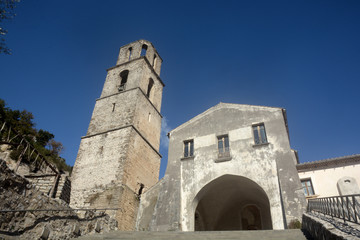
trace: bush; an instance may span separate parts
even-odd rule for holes
[[[301,225],[302,225],[300,221],[297,219],[293,219],[293,221],[292,219],[288,225],[288,229],[301,229]]]

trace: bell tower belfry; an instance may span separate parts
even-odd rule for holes
[[[139,201],[139,195],[155,184],[158,180],[161,155],[159,153],[161,122],[162,117],[160,111],[164,84],[159,76],[162,62],[161,58],[152,44],[145,40],[139,40],[119,48],[120,52],[115,66],[107,70],[107,75],[100,98],[96,102],[86,136],[82,137],[77,157],[72,174],[71,206],[78,208],[120,208],[116,210],[106,212],[117,218],[119,230],[134,230]]]

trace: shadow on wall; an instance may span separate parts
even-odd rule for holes
[[[194,216],[195,220],[195,231],[212,231],[235,230],[263,230],[272,229],[272,224],[269,200],[264,190],[256,183],[248,178],[232,175],[223,175],[206,185],[196,196],[195,201],[197,204]]]

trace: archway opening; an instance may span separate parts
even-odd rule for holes
[[[259,230],[272,229],[272,225],[269,200],[264,190],[255,182],[245,177],[232,175],[224,175],[214,180],[205,186],[197,195],[195,199],[198,203],[194,213],[194,217],[195,231],[213,231],[236,230]]]

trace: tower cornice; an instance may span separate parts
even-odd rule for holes
[[[127,125],[123,126],[113,129],[97,133],[91,135],[87,135],[80,138],[83,139],[84,139],[100,135],[111,132],[130,127],[137,132],[142,139],[155,151],[160,158],[162,158],[162,156],[156,148],[152,146],[152,145],[140,132],[134,125],[130,124],[131,125]]]
[[[136,87],[134,88],[129,89],[116,93],[103,97],[96,99],[96,101],[104,99],[110,97],[124,93],[130,91],[136,90],[136,89],[140,90],[140,91],[147,100],[156,111],[162,119],[163,117],[160,112],[154,105],[146,95],[140,87]]]

